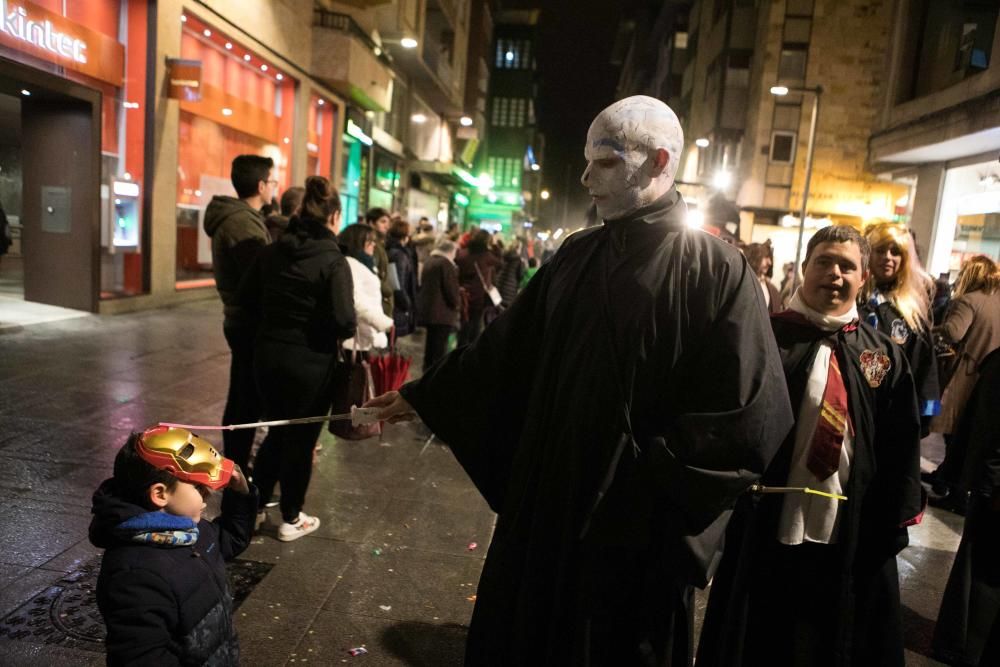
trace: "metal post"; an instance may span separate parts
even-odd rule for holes
[[[818,119],[820,96],[823,88],[818,87],[814,90],[808,91],[814,93],[814,100],[810,127],[806,166],[805,181],[802,194],[799,231],[796,250],[792,289],[793,294],[799,283],[799,275],[808,200],[815,143],[815,136]]]

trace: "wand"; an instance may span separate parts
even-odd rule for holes
[[[748,491],[752,493],[763,494],[778,494],[801,493],[811,495],[815,495],[842,501],[847,501],[846,496],[824,492],[806,487],[770,487],[755,483],[749,487]]]
[[[160,426],[175,428],[182,428],[192,431],[227,431],[248,429],[266,426],[281,426],[350,420],[355,427],[362,425],[371,424],[379,421],[377,414],[381,411],[377,408],[360,408],[352,405],[351,413],[299,418],[226,425],[194,425],[164,422],[159,422]]]

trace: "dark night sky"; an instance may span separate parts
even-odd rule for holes
[[[537,51],[538,77],[539,84],[536,105],[539,128],[545,134],[546,146],[543,168],[543,186],[551,191],[552,197],[541,209],[541,223],[555,228],[562,225],[564,197],[569,192],[569,227],[580,225],[589,200],[578,180],[585,166],[583,150],[587,130],[594,116],[613,101],[620,68],[609,63],[620,16],[630,3],[623,0],[507,0],[501,3],[504,8],[541,8]]]

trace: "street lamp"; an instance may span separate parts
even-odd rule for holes
[[[820,98],[823,91],[822,86],[808,87],[789,87],[777,85],[770,88],[771,94],[781,97],[793,93],[805,94],[809,93],[813,94],[813,104],[808,143],[805,178],[802,196],[798,236],[793,274],[792,293],[796,289],[799,283],[799,271],[806,218],[807,204],[811,179],[811,175],[815,144],[815,136],[818,120]]]

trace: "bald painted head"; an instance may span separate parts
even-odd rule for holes
[[[667,192],[672,187],[683,146],[683,131],[676,115],[663,101],[647,96],[632,96],[619,101],[604,109],[593,121],[588,132],[585,153],[588,164],[580,180],[588,190],[601,218],[608,220],[620,219],[651,203]]]

